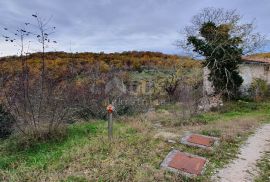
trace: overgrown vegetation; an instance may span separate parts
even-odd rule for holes
[[[242,50],[238,47],[241,42],[242,41],[240,37],[231,37],[230,32],[232,31],[229,24],[222,24],[218,26],[213,22],[205,22],[199,30],[201,35],[204,39],[199,39],[194,36],[190,36],[188,39],[189,44],[191,44],[195,47],[194,51],[203,54],[201,55],[207,57],[203,65],[210,70],[209,79],[213,84],[216,93],[222,93],[228,97],[235,97],[238,89],[244,80],[239,76],[238,65],[241,61]]]
[[[169,71],[181,63],[181,66],[186,69],[190,69],[194,67],[199,67],[200,63],[187,57],[181,57],[174,55],[167,55],[156,52],[128,52],[107,54],[101,53],[78,53],[50,52],[46,53],[46,48],[52,43],[58,43],[49,37],[57,28],[49,26],[49,21],[40,17],[38,14],[33,14],[34,23],[25,23],[14,31],[4,27],[5,32],[4,37],[6,42],[20,45],[20,57],[14,56],[1,58],[0,63],[0,102],[12,117],[15,123],[11,126],[15,128],[14,133],[20,140],[17,142],[27,147],[38,141],[45,141],[53,139],[61,139],[64,134],[66,124],[71,123],[78,119],[106,119],[106,112],[105,108],[107,104],[112,102],[116,107],[116,113],[119,115],[129,115],[147,111],[151,101],[147,101],[140,98],[139,102],[144,104],[138,104],[138,100],[130,95],[126,88],[131,80],[129,73],[132,72],[140,73],[144,70],[165,71]],[[40,47],[41,52],[30,54],[26,48],[26,40],[30,42],[36,42]],[[117,103],[120,99],[121,103]]]
[[[49,70],[53,72],[54,77],[59,79],[63,77],[68,73],[74,71],[79,73],[84,73],[88,71],[92,67],[98,68],[102,72],[108,72],[115,69],[119,70],[138,71],[160,68],[161,69],[171,68],[180,63],[186,68],[199,67],[201,63],[188,57],[183,57],[175,55],[169,55],[157,52],[147,52],[129,51],[131,52],[113,53],[107,53],[109,54],[101,53],[77,53],[55,52],[46,52],[44,56]],[[20,68],[20,58],[16,56],[6,57],[0,58],[0,68],[4,73],[8,73],[14,69],[11,68]],[[41,53],[34,53],[24,57],[28,60],[29,67],[33,68],[33,69],[38,67],[40,61]],[[138,66],[141,68],[138,70]]]
[[[257,101],[261,101],[268,98],[266,97],[269,97],[269,84],[268,86],[267,81],[259,78],[255,78],[252,82],[249,90],[250,94],[250,96],[253,100]]]
[[[204,113],[199,110],[202,96],[202,74],[201,63],[190,58],[164,54],[156,52],[128,52],[107,54],[103,53],[81,53],[45,52],[47,44],[57,42],[50,39],[51,30],[47,26],[49,22],[41,18],[37,14],[33,14],[37,27],[30,23],[24,23],[25,27],[18,28],[15,33],[6,28],[4,30],[19,38],[21,55],[0,58],[0,181],[208,181],[216,169],[223,166],[236,156],[239,146],[256,127],[270,119],[269,111],[270,106],[269,102],[251,102],[241,101],[225,103],[224,107],[217,107],[210,112]],[[229,97],[235,96],[242,81],[238,74],[237,67],[245,48],[240,45],[245,45],[243,34],[251,36],[252,26],[237,26],[240,35],[234,31],[241,17],[233,11],[224,12],[220,9],[211,9],[206,9],[195,18],[195,30],[199,30],[199,35],[188,35],[188,45],[193,45],[194,51],[206,57],[206,61],[202,64],[210,69],[210,79],[214,84],[217,92],[221,92]],[[204,175],[196,178],[189,178],[160,169],[160,163],[172,148],[182,150],[208,158],[209,162]],[[220,138],[220,146],[212,151],[189,147],[176,142],[167,142],[171,139],[179,141],[179,137],[187,131],[203,134]],[[114,141],[107,140],[107,113],[105,108],[110,102],[116,107],[113,113],[114,124]],[[254,80],[251,91],[257,101],[265,98],[267,85],[262,80]],[[30,54],[25,49],[25,42],[31,35],[39,44],[42,52]],[[2,36],[10,43],[17,42],[10,36]],[[33,31],[27,29],[31,26],[38,28]],[[144,87],[151,91],[139,92]],[[139,81],[145,86],[136,87]],[[254,35],[252,41],[258,41]],[[229,21],[223,22],[224,18]]]
[[[69,126],[67,130],[68,134],[60,140],[44,142],[38,142],[26,149],[22,148],[10,147],[13,140],[11,138],[0,143],[0,179],[3,181],[40,181],[44,180],[55,181],[74,181],[78,180],[85,181],[191,181],[208,181],[215,170],[223,166],[236,156],[240,145],[253,130],[262,122],[269,121],[270,117],[269,112],[270,104],[265,103],[236,102],[232,104],[227,104],[224,110],[216,111],[199,116],[204,119],[205,123],[195,126],[186,125],[181,127],[175,126],[172,127],[168,126],[162,127],[167,131],[174,133],[177,137],[187,130],[197,133],[205,133],[221,137],[221,145],[213,151],[207,151],[197,148],[187,147],[178,143],[174,144],[166,142],[167,138],[155,136],[159,131],[151,127],[154,123],[159,121],[159,115],[153,115],[145,114],[135,117],[125,117],[115,123],[114,132],[114,142],[110,144],[107,138],[107,125],[105,121],[91,121],[87,123],[76,123]],[[171,149],[171,147],[202,156],[207,157],[209,160],[205,174],[199,178],[190,179],[171,173],[164,171],[159,168],[160,163]],[[168,108],[163,107],[163,111],[170,112],[172,107]]]
[[[265,153],[263,157],[259,162],[258,160],[257,166],[259,169],[259,176],[255,178],[255,182],[263,182],[270,181],[270,151],[269,151]]]
[[[50,27],[48,24],[48,20],[45,20],[37,14],[32,15],[35,21],[35,24],[25,23],[25,27],[20,27],[16,30],[12,31],[7,28],[5,29],[10,36],[5,36],[6,41],[10,41],[13,45],[15,42],[20,45],[20,56],[17,60],[18,66],[10,70],[3,65],[7,64],[11,67],[14,67],[13,63],[7,62],[1,64],[0,102],[4,107],[6,111],[11,115],[14,122],[15,131],[15,135],[20,135],[19,139],[27,138],[25,142],[29,144],[28,139],[33,143],[40,140],[44,141],[56,138],[59,133],[63,133],[63,125],[66,120],[66,118],[72,115],[72,109],[74,100],[74,96],[72,95],[74,86],[71,81],[73,77],[62,79],[61,81],[54,78],[48,69],[45,54],[45,50],[51,42],[56,42],[51,40],[49,35],[54,31],[55,27]],[[25,55],[29,53],[25,49],[25,41],[29,39],[29,36],[33,36],[34,38],[40,46],[42,51],[35,68],[30,65],[26,56]]]
[[[186,37],[184,48],[190,49],[194,52],[205,58],[203,65],[209,69],[209,79],[212,83],[216,94],[221,93],[228,98],[236,98],[238,95],[238,90],[243,81],[242,77],[239,74],[238,65],[241,61],[241,56],[249,52],[256,50],[260,44],[261,40],[260,34],[254,32],[254,27],[252,23],[246,24],[241,24],[241,16],[234,10],[226,10],[219,8],[206,8],[193,17],[191,26],[187,26],[185,29]]]
[[[6,111],[5,110],[1,104],[0,107],[0,138],[6,138],[10,136],[13,130],[13,127],[14,121],[11,115]]]

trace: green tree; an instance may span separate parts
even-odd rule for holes
[[[184,30],[184,40],[179,42],[179,46],[204,58],[205,59],[204,66],[208,68],[210,72],[209,79],[213,84],[216,93],[221,93],[229,98],[232,98],[236,96],[238,89],[243,81],[238,71],[238,64],[241,63],[241,59],[242,55],[250,54],[261,47],[264,37],[260,34],[254,31],[254,23],[241,23],[244,21],[241,21],[242,16],[237,13],[236,10],[226,10],[219,8],[205,8],[192,18],[190,25],[186,26]]]
[[[237,91],[241,84],[242,84],[243,80],[239,74],[238,65],[241,61],[241,57],[244,51],[238,46],[242,41],[240,37],[232,37],[230,34],[231,28],[230,24],[222,24],[217,26],[212,22],[204,23],[200,29],[201,38],[193,36],[188,37],[188,43],[194,45],[194,51],[200,54],[206,58],[203,64],[210,70],[209,79],[212,82],[216,92],[219,93],[223,93],[229,97],[236,96]]]

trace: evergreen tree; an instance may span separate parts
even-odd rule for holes
[[[218,26],[212,22],[205,22],[199,30],[199,36],[188,36],[188,44],[193,44],[191,45],[195,48],[192,50],[205,57],[204,66],[210,70],[209,79],[213,84],[216,93],[223,93],[226,97],[231,98],[237,96],[237,92],[243,81],[242,77],[239,74],[238,65],[241,61],[241,57],[244,51],[238,45],[242,43],[241,37],[230,36],[231,27],[233,27],[229,24],[222,24]]]

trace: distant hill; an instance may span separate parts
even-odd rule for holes
[[[145,52],[129,51],[131,52],[113,53],[107,53],[109,54],[101,53],[77,53],[55,52],[49,52],[45,53],[45,59],[48,64],[49,68],[51,65],[56,66],[69,64],[73,64],[77,65],[81,64],[86,65],[93,65],[98,64],[104,69],[103,71],[110,70],[110,68],[125,69],[138,70],[146,67],[149,68],[168,68],[173,66],[177,64],[181,64],[185,67],[201,66],[199,62],[188,57],[173,55],[169,55],[157,52]],[[29,64],[33,66],[38,63],[41,57],[42,53],[34,53],[24,57],[28,60]],[[0,64],[4,62],[12,62],[12,64],[21,59],[17,56],[10,56],[8,57],[4,57],[0,58]]]
[[[170,69],[180,64],[185,68],[200,67],[201,63],[188,57],[183,57],[175,55],[169,55],[157,52],[144,52],[130,51],[132,52],[115,53],[111,53],[107,54],[103,53],[77,53],[55,52],[49,52],[45,53],[46,65],[46,69],[54,75],[59,78],[68,75],[74,71],[80,75],[82,75],[92,69],[99,70],[103,73],[120,70],[125,71],[138,71],[158,69]],[[12,75],[17,68],[18,72],[21,68],[21,58],[17,56],[1,57],[0,60],[0,73],[3,74],[8,75],[10,72]],[[24,60],[27,60],[27,64],[30,70],[34,71],[40,69],[42,53],[34,53],[23,57]]]
[[[113,53],[108,54],[102,53],[77,53],[55,52],[49,52],[45,53],[45,60],[47,76],[56,83],[75,81],[77,85],[83,85],[91,79],[96,81],[98,85],[102,85],[106,82],[111,79],[111,75],[119,76],[125,81],[147,79],[162,75],[167,75],[172,69],[180,64],[186,69],[197,68],[201,67],[201,62],[187,57],[182,57],[175,55],[168,55],[157,52],[136,52]],[[28,74],[37,76],[40,74],[42,53],[35,53],[22,57],[14,56],[4,57],[0,59],[0,81],[1,83],[1,78],[11,80],[16,77],[21,70],[22,66],[27,64]],[[27,59],[27,63],[23,62]]]
[[[266,53],[259,53],[248,56],[248,57],[253,58],[270,58],[270,52]]]

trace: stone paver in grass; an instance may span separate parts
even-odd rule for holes
[[[174,172],[179,173],[186,176],[190,177],[197,176],[202,174],[204,170],[204,168],[207,162],[207,159],[194,155],[187,153],[181,152],[178,150],[172,150],[166,157],[162,163],[161,162],[161,167],[167,170]]]
[[[216,145],[218,144],[219,140],[218,138],[214,137],[207,136],[203,135],[195,134],[189,134],[181,139],[181,143],[184,144],[191,146],[193,146],[203,148],[211,149]]]

